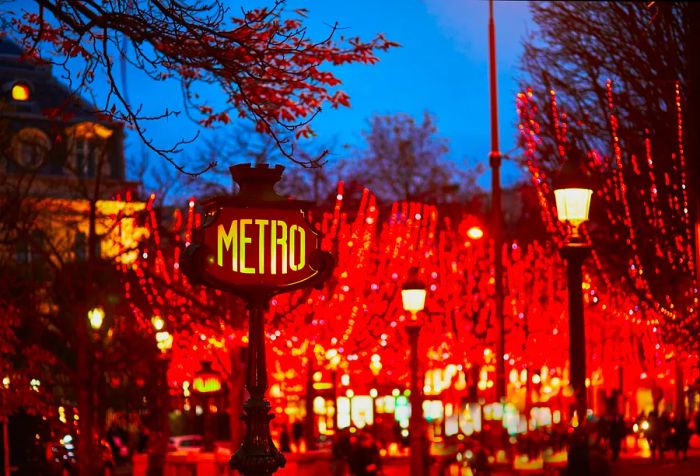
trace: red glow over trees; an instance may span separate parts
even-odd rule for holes
[[[273,381],[283,382],[287,392],[302,393],[307,372],[335,367],[349,375],[356,391],[368,390],[377,383],[390,384],[406,381],[407,338],[404,327],[407,317],[401,306],[400,290],[410,267],[417,266],[428,291],[420,342],[424,370],[459,365],[465,382],[477,383],[467,370],[493,364],[495,333],[492,322],[494,286],[492,264],[493,242],[489,239],[472,240],[465,234],[474,218],[467,216],[457,223],[438,214],[436,207],[408,202],[395,203],[387,219],[381,218],[373,195],[365,189],[358,210],[346,211],[343,206],[343,187],[340,183],[334,208],[330,212],[312,213],[311,219],[323,233],[322,248],[334,253],[339,263],[323,289],[298,291],[275,296],[267,316],[268,354]],[[191,380],[201,358],[209,358],[230,377],[231,367],[226,354],[246,344],[241,328],[245,315],[242,307],[231,309],[232,299],[220,292],[189,286],[176,267],[178,249],[160,243],[160,232],[154,228],[146,259],[136,264],[140,284],[151,305],[165,313],[176,335],[170,376],[172,385],[181,386],[183,381]],[[505,300],[507,372],[550,367],[565,377],[568,357],[568,333],[564,266],[551,243],[507,243],[502,251],[508,286]],[[624,366],[629,389],[639,384],[641,374],[668,374],[667,356],[674,350],[661,339],[657,315],[646,307],[647,320],[637,317],[644,302],[635,294],[611,285],[592,268],[583,272],[590,373],[604,379],[607,388],[617,387],[617,366]],[[200,220],[193,203],[184,217],[179,215],[172,228],[174,243],[187,241],[193,225]],[[375,377],[371,364],[381,362],[381,371]]]

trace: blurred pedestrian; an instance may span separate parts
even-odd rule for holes
[[[377,476],[381,474],[381,459],[378,447],[370,433],[362,431],[358,436],[357,443],[352,448],[349,461],[349,467],[351,475],[356,476]]]
[[[483,445],[480,445],[475,454],[474,459],[471,466],[473,471],[474,476],[491,476],[491,471],[490,464],[488,459],[488,455]]]
[[[356,443],[356,438],[347,430],[339,430],[334,437],[332,445],[332,476],[345,476],[347,464],[352,450],[352,446]]]
[[[647,431],[647,437],[650,449],[652,462],[655,462],[656,452],[658,450],[660,459],[663,459],[663,452],[664,424],[660,417],[657,414],[656,410],[654,410],[649,413],[648,422],[649,427]]]
[[[691,434],[688,421],[683,414],[680,414],[675,420],[673,425],[674,433],[674,441],[675,457],[677,460],[681,451],[683,455],[683,460],[687,460],[687,455]]]
[[[280,451],[283,453],[291,453],[291,441],[289,433],[286,425],[282,425],[279,439],[280,445]]]
[[[295,451],[300,452],[302,451],[301,445],[304,435],[304,431],[303,424],[301,420],[296,420],[292,425],[292,443],[293,441]]]
[[[622,441],[626,435],[625,423],[622,415],[616,414],[612,418],[608,430],[609,444],[612,454],[612,461],[616,461],[619,457]]]

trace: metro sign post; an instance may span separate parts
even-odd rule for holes
[[[284,167],[278,166],[239,164],[230,168],[233,179],[240,187],[238,194],[216,197],[202,203],[205,214],[202,226],[194,231],[192,242],[183,252],[182,269],[192,282],[231,292],[246,300],[249,314],[249,344],[246,385],[251,398],[244,404],[246,433],[242,446],[231,458],[230,466],[245,476],[269,476],[285,464],[285,457],[275,448],[270,435],[269,422],[273,417],[270,413],[270,403],[263,398],[267,387],[267,374],[265,358],[264,313],[273,295],[304,287],[315,286],[320,287],[332,272],[334,260],[330,253],[321,250],[321,237],[307,219],[306,211],[311,203],[298,200],[288,200],[276,194],[273,187],[280,180]]]

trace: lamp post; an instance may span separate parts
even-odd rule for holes
[[[416,314],[424,309],[426,294],[425,284],[417,278],[417,268],[412,268],[409,272],[409,278],[402,287],[401,293],[403,309],[411,313],[410,318],[406,325],[406,329],[409,337],[410,353],[410,399],[411,413],[409,422],[410,440],[410,476],[423,476],[424,465],[423,444],[422,389],[419,379],[418,341],[420,329],[420,324]]]
[[[567,226],[566,240],[560,251],[561,255],[567,262],[569,313],[570,379],[573,388],[578,424],[569,448],[569,470],[567,474],[579,476],[588,476],[590,472],[588,453],[588,444],[585,426],[587,413],[585,336],[582,284],[582,263],[590,252],[590,244],[580,232],[580,225],[587,221],[592,193],[592,182],[583,170],[579,158],[570,158],[565,163],[553,183],[558,219]]]
[[[337,369],[341,359],[340,355],[336,349],[330,349],[326,352],[325,356],[327,360],[331,376],[333,401],[334,417],[333,423],[334,427],[334,432],[338,433],[338,408],[337,401],[338,397],[337,392]]]
[[[165,328],[165,321],[159,316],[153,316],[151,320],[155,333],[155,338],[157,347],[160,351],[157,361],[158,365],[157,373],[161,378],[158,384],[158,393],[163,396],[159,406],[157,426],[158,430],[157,438],[149,454],[149,458],[147,476],[161,476],[164,472],[167,449],[170,431],[169,416],[170,405],[169,392],[169,387],[167,375],[170,362],[170,352],[173,342],[173,336]]]
[[[88,317],[90,325],[93,331],[97,332],[100,330],[105,318],[105,313],[102,307],[98,306],[93,308],[88,311]]]
[[[493,0],[489,0],[489,62],[491,129],[491,150],[489,154],[489,162],[491,169],[492,200],[491,207],[492,233],[494,244],[494,275],[495,283],[494,294],[495,304],[496,352],[496,390],[497,400],[504,402],[506,397],[505,370],[504,356],[505,352],[504,297],[503,278],[504,272],[502,256],[503,243],[500,171],[502,157],[499,148],[496,59],[495,42],[495,26],[493,10]]]
[[[203,452],[213,452],[215,448],[214,441],[214,435],[215,431],[212,419],[213,414],[209,408],[211,397],[220,393],[222,389],[222,382],[220,374],[213,369],[211,361],[202,361],[200,370],[195,373],[192,386],[194,393],[203,397],[204,402],[204,407]]]
[[[376,399],[379,394],[378,386],[378,376],[381,371],[383,366],[381,362],[381,358],[379,354],[372,354],[369,366],[370,370],[373,375],[373,386],[370,390],[369,393],[372,400],[372,421],[375,426],[377,423],[377,412]]]

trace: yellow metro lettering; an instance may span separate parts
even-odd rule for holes
[[[246,245],[252,243],[252,237],[246,235],[246,226],[253,223],[253,219],[241,219],[240,222],[239,243],[240,249],[239,253],[240,265],[240,272],[246,274],[255,274],[255,268],[249,267],[246,266]]]
[[[264,274],[265,270],[265,265],[264,267],[265,259],[265,239],[264,241],[265,233],[265,227],[269,224],[269,220],[265,219],[256,219],[254,223],[259,226],[258,243],[258,274]]]
[[[271,229],[271,274],[277,274],[277,248],[281,247],[281,274],[287,274],[288,255],[287,232],[287,226],[285,222],[280,220],[272,220]]]
[[[289,246],[290,250],[289,259],[289,266],[292,271],[297,271],[301,269],[305,266],[305,230],[297,225],[292,225],[289,230]],[[298,252],[297,249],[295,235],[295,230],[299,235],[299,241]],[[298,262],[294,263],[296,254],[298,257]]]
[[[237,240],[237,220],[233,220],[227,233],[223,225],[219,225],[217,231],[217,262],[218,266],[223,266],[223,256],[224,248],[226,251],[231,250],[232,254],[232,267],[233,271],[237,271],[238,267],[237,252],[238,245]]]

